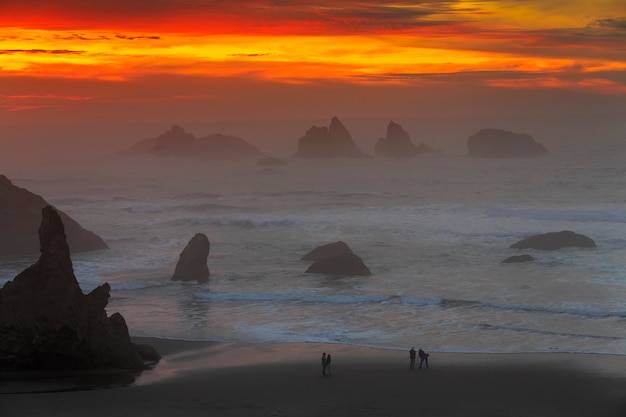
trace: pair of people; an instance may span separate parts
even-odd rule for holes
[[[324,352],[321,358],[322,366],[322,372],[323,376],[329,375],[330,377],[331,373],[330,365],[331,363],[331,355]]]
[[[428,360],[429,354],[425,352],[420,348],[418,351],[417,355],[414,347],[412,347],[409,352],[410,354],[410,369],[414,369],[415,366],[416,356],[419,356],[420,360],[419,368],[422,368],[422,365],[425,363],[427,370],[428,368]]]

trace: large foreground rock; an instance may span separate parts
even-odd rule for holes
[[[75,277],[61,217],[50,205],[42,208],[42,218],[39,234],[41,254],[37,262],[19,274],[0,289],[0,369],[9,370],[38,369],[81,369],[108,368],[141,370],[144,364],[143,358],[131,342],[125,320],[118,312],[108,316],[105,308],[108,303],[110,288],[106,282],[87,295],[83,294]]]
[[[156,137],[144,139],[138,142],[125,152],[132,154],[144,154],[158,156],[189,157],[213,160],[227,160],[264,157],[263,153],[255,146],[238,137],[217,133],[198,138],[194,135],[187,132],[181,127],[174,125],[171,129]]]
[[[547,149],[541,144],[536,142],[534,138],[527,134],[521,133],[515,133],[499,129],[488,128],[490,129],[483,129],[468,138],[467,146],[470,155],[479,157],[498,158],[528,157],[542,155],[547,153]]]
[[[592,248],[596,247],[596,244],[594,240],[586,236],[570,231],[562,231],[558,232],[551,232],[534,236],[521,240],[510,246],[510,248],[523,249],[556,250],[562,248],[569,247]]]
[[[181,253],[173,275],[171,280],[176,281],[190,281],[195,280],[199,282],[208,282],[210,273],[207,265],[207,261],[210,250],[210,243],[208,238],[205,234],[199,233],[193,236]]]
[[[348,158],[362,158],[368,156],[358,149],[350,133],[339,120],[337,117],[333,117],[329,127],[321,127],[313,126],[307,131],[305,135],[298,140],[297,151],[294,155],[295,158],[337,158],[341,157]]]
[[[13,255],[30,255],[39,253],[39,242],[37,236],[37,231],[41,222],[41,209],[48,205],[44,198],[25,189],[15,186],[5,175],[0,175],[0,256]],[[102,238],[80,226],[77,222],[61,211],[57,210],[64,224],[70,249],[74,253],[108,249],[108,247]]]

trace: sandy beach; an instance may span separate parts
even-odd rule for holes
[[[626,357],[611,355],[555,354],[457,354],[431,353],[429,369],[409,369],[408,347],[406,352],[330,344],[232,344],[182,341],[147,338],[133,338],[135,342],[153,345],[163,356],[161,363],[137,376],[126,373],[48,374],[29,379],[3,379],[0,383],[0,413],[3,417],[56,416],[307,416],[614,416],[626,416]],[[331,376],[322,376],[320,359],[323,351],[333,355]]]

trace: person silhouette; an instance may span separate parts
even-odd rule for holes
[[[327,357],[325,351],[322,355],[321,359],[322,367],[322,375],[325,376],[326,376],[327,361]]]
[[[330,366],[331,362],[331,355],[329,352],[326,357],[326,370],[329,376],[331,376],[332,375]]]
[[[418,352],[418,354],[420,358],[420,363],[419,368],[422,368],[422,364],[425,363],[427,370],[428,368],[428,360],[429,354],[425,352],[420,348]]]
[[[416,352],[414,348],[415,347],[412,347],[409,352],[410,354],[410,369],[414,369],[416,358]]]

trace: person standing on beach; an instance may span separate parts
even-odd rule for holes
[[[414,348],[415,347],[412,347],[409,352],[410,354],[410,369],[414,369],[416,358],[416,352]]]
[[[322,355],[321,359],[322,367],[322,375],[325,376],[326,376],[327,360],[326,354],[325,351]]]
[[[326,357],[326,369],[329,376],[331,376],[332,375],[330,366],[331,362],[331,357],[330,352]]]
[[[422,364],[425,363],[426,367],[427,370],[428,368],[428,360],[429,354],[425,352],[420,348],[418,352],[418,354],[420,358],[420,363],[419,368],[422,368]]]

